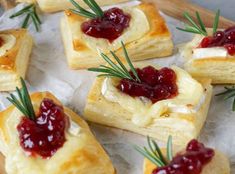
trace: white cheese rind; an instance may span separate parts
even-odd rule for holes
[[[192,58],[195,59],[211,58],[226,57],[228,57],[228,51],[223,47],[212,47],[210,48],[197,48],[193,49],[193,54]]]

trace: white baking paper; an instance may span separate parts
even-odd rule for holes
[[[30,86],[30,91],[49,91],[56,95],[63,103],[71,108],[78,113],[82,115],[86,99],[87,94],[96,75],[94,73],[83,70],[70,70],[67,65],[60,33],[60,19],[63,14],[61,11],[61,13],[49,14],[42,14],[40,15],[43,22],[40,32],[36,32],[33,25],[30,25],[29,30],[32,35],[33,35],[35,42],[27,75],[27,81]],[[118,174],[142,174],[142,163],[143,157],[136,152],[133,148],[133,144],[142,145],[146,144],[146,137],[141,136],[136,134],[121,130],[105,127],[91,123],[90,125],[98,140],[99,140],[110,155],[113,162],[117,170]],[[231,111],[232,100],[224,101],[221,98],[213,97],[207,121],[201,133],[200,140],[204,142],[205,144],[218,149],[226,154],[230,159],[234,174],[235,172],[235,113]],[[25,4],[20,4],[15,8],[4,13],[0,20],[0,30],[20,27],[23,19],[23,17],[13,19],[9,19],[10,15],[22,8]],[[165,15],[164,16],[172,33],[175,44],[179,44],[191,40],[191,34],[183,33],[175,29],[176,26],[181,26],[182,24],[178,21]],[[178,53],[177,49],[175,49],[175,55],[171,57],[167,58],[151,60],[149,62],[159,64],[163,66],[167,66],[174,64],[181,66],[183,62]],[[0,110],[4,109],[10,104],[5,98],[10,94],[6,93],[0,93]],[[222,86],[214,88],[214,94],[215,94],[223,90]]]

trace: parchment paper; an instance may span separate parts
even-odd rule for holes
[[[60,19],[63,14],[61,11],[61,13],[49,14],[41,14],[42,21],[41,30],[40,32],[36,32],[33,25],[30,25],[29,30],[32,35],[33,35],[35,42],[27,75],[27,81],[30,87],[30,91],[49,91],[56,95],[64,104],[68,106],[81,115],[82,115],[86,99],[87,94],[96,75],[97,74],[83,70],[70,70],[67,65],[60,33]],[[90,126],[97,138],[108,152],[119,174],[142,174],[142,163],[143,157],[136,152],[133,148],[132,144],[142,145],[146,144],[146,137],[141,136],[133,133],[116,129],[105,127],[91,123]],[[202,131],[199,139],[209,146],[215,147],[226,154],[230,159],[234,174],[235,172],[235,113],[231,111],[232,100],[226,102],[219,98],[213,96],[211,105],[206,123]],[[0,20],[0,30],[20,27],[23,19],[23,17],[13,19],[9,19],[10,15],[22,8],[25,4],[20,4],[15,8],[4,13]],[[164,15],[169,27],[173,34],[174,43],[179,44],[191,39],[191,34],[183,33],[175,29],[176,26],[181,26],[182,24],[178,21],[168,16]],[[183,61],[176,47],[174,56],[167,58],[157,59],[148,61],[151,63],[156,63],[163,66],[174,64],[181,66]],[[0,93],[0,110],[4,109],[10,104],[5,98],[10,94],[6,93]],[[214,87],[214,94],[215,94],[223,90],[222,86],[220,87]],[[127,5],[133,5],[131,2]]]

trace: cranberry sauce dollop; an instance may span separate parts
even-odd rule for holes
[[[121,91],[133,97],[141,97],[141,96],[145,97],[149,99],[154,103],[161,100],[172,98],[178,95],[178,88],[176,82],[177,78],[176,74],[172,69],[168,68],[163,68],[159,70],[158,70],[151,66],[146,67],[142,69],[138,68],[136,70],[139,77],[141,81],[141,83],[134,81],[126,79],[122,79],[118,85],[117,88]]]
[[[202,48],[217,47],[222,47],[226,48],[229,54],[233,56],[234,54],[235,56],[235,26],[234,26],[222,31],[218,31],[212,36],[208,36],[203,39],[200,44],[201,49]]]
[[[179,154],[175,157],[173,159],[170,163],[170,164],[164,167],[160,167],[156,169],[151,173],[153,174],[199,174],[202,172],[203,166],[210,162],[214,156],[215,154],[214,150],[210,148],[205,147],[201,142],[200,144],[197,140],[193,140],[189,142],[187,146],[186,151],[184,154]]]
[[[48,99],[44,99],[41,104],[39,109],[39,113],[36,120],[31,120],[26,117],[22,117],[21,121],[17,127],[19,133],[20,143],[21,147],[26,151],[30,153],[31,156],[38,155],[44,158],[50,157],[60,148],[61,148],[66,140],[65,135],[65,130],[67,126],[68,122],[67,116],[65,114],[62,107],[55,104],[52,100]]]
[[[111,42],[118,38],[129,25],[129,24],[131,17],[129,14],[125,14],[122,9],[116,8],[112,8],[104,12],[104,16],[102,18],[98,18],[94,19],[84,22],[81,26],[82,31],[86,34],[93,37],[98,38],[103,38],[109,40],[109,42]]]
[[[2,37],[0,37],[0,48],[4,43],[4,41]]]

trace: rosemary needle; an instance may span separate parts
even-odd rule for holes
[[[17,98],[14,94],[10,94],[10,97],[7,97],[8,100],[20,110],[22,114],[32,120],[35,120],[36,118],[35,113],[30,96],[27,89],[26,85],[23,79],[21,77],[21,83],[22,87],[20,90],[17,86],[16,91],[19,99],[17,99]]]
[[[130,69],[133,74],[133,77],[130,73],[125,66],[118,57],[113,51],[110,51],[111,54],[116,61],[116,63],[113,61],[106,55],[102,53],[101,52],[101,57],[109,64],[109,68],[108,66],[101,65],[100,67],[96,68],[89,68],[88,70],[90,71],[102,73],[101,74],[97,76],[101,77],[105,76],[106,77],[114,77],[127,79],[139,82],[141,82],[140,78],[139,78],[135,68],[134,67],[131,61],[127,51],[123,42],[122,43],[122,47],[127,63],[128,64]]]
[[[39,27],[41,23],[41,21],[37,13],[36,7],[35,4],[31,4],[27,6],[10,16],[10,18],[13,18],[26,14],[26,18],[25,16],[23,23],[22,24],[22,28],[27,28],[30,20],[31,19],[34,25],[36,30],[39,31]]]
[[[96,2],[95,0],[83,0],[86,5],[92,10],[92,12],[88,11],[80,6],[77,2],[73,0],[69,0],[70,2],[76,9],[70,9],[70,11],[76,14],[84,17],[93,19],[95,18],[99,18],[104,16],[104,13],[100,7]]]
[[[203,22],[199,13],[197,11],[196,13],[196,17],[197,21],[194,21],[192,17],[188,12],[184,12],[183,15],[188,22],[190,24],[185,24],[185,28],[182,28],[176,27],[177,29],[182,31],[187,32],[198,34],[200,34],[205,36],[209,35],[208,34],[206,30],[205,24]],[[213,33],[217,33],[216,32],[218,28],[220,14],[220,10],[219,9],[216,13],[213,25]]]

